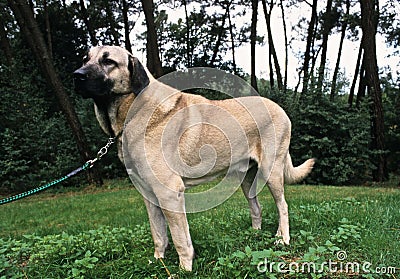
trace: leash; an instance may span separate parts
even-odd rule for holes
[[[64,176],[51,182],[44,185],[36,188],[16,195],[6,198],[0,200],[0,205],[1,205],[21,199],[47,189],[74,176],[82,171],[92,168],[96,162],[100,160],[103,156],[107,154],[110,147],[120,135],[119,133],[118,135],[112,138],[109,138],[107,144],[100,149],[97,154],[96,158],[89,160],[83,165]]]

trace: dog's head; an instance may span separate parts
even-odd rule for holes
[[[128,94],[133,93],[137,95],[149,84],[149,78],[143,66],[136,57],[134,57],[127,51],[121,47],[113,46],[100,46],[91,48],[83,60],[83,66],[78,69],[73,73],[74,77],[75,91],[80,94],[85,98],[93,98],[105,96]]]

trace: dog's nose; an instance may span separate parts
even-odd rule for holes
[[[88,76],[87,72],[81,69],[76,70],[73,74],[74,76],[75,81],[76,80],[81,81],[86,81],[88,78]]]

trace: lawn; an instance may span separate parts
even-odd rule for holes
[[[272,197],[266,189],[259,195],[263,208],[263,229],[259,231],[252,230],[247,204],[241,192],[237,192],[226,202],[216,208],[204,212],[188,215],[192,238],[197,255],[192,274],[178,269],[178,257],[173,247],[169,250],[163,263],[152,258],[153,245],[144,204],[140,195],[126,180],[108,181],[106,187],[100,189],[92,188],[76,191],[47,192],[26,199],[2,206],[0,213],[0,278],[169,278],[269,278],[400,278],[400,189],[384,187],[287,186],[286,195],[289,206],[291,229],[291,246],[276,246],[274,234],[277,228],[277,216]]]

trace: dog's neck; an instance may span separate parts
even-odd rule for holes
[[[115,95],[111,96],[99,97],[94,99],[95,107],[95,113],[98,121],[103,131],[111,137],[114,137],[122,133],[126,117],[130,106],[135,98],[135,94],[127,94],[125,95],[117,96]]]

